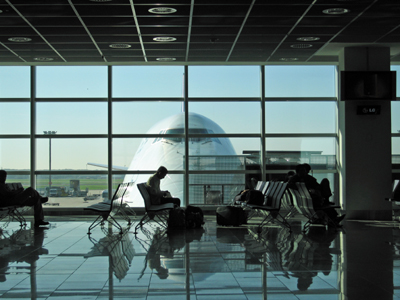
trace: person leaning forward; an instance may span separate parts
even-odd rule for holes
[[[49,222],[44,221],[44,214],[42,204],[48,201],[48,197],[42,197],[36,190],[31,187],[25,189],[21,188],[17,190],[10,190],[5,182],[7,177],[7,172],[4,170],[0,170],[0,206],[5,207],[14,205],[27,206],[33,206],[34,210],[34,218],[35,222],[34,224],[36,228],[42,225],[48,225]]]
[[[152,204],[156,205],[168,203],[173,203],[175,207],[179,207],[180,205],[180,199],[176,198],[173,198],[169,192],[169,191],[160,189],[160,181],[168,174],[168,170],[163,166],[160,166],[157,171],[157,172],[150,176],[146,184],[147,190],[149,191],[151,202]]]

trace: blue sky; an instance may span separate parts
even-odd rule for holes
[[[189,103],[189,111],[201,114],[215,121],[228,133],[260,133],[260,102],[237,102],[228,100],[240,97],[260,97],[259,66],[189,66],[189,97],[226,97],[227,101],[193,102]],[[181,102],[160,101],[166,97],[181,97],[183,93],[184,66],[161,67],[157,66],[118,66],[113,68],[113,84],[112,88],[114,97],[128,97],[159,98],[160,102],[117,102],[113,104],[113,132],[121,134],[137,134],[146,133],[149,128],[158,121],[181,111]],[[52,99],[57,98],[79,98],[108,97],[107,66],[77,67],[73,66],[61,67],[37,67],[37,97]],[[64,102],[38,102],[37,107],[37,125],[36,131],[39,135],[45,130],[53,130],[60,134],[107,134],[107,102],[84,102],[80,103]],[[335,66],[266,66],[266,97],[335,97]],[[312,102],[267,102],[266,107],[266,133],[335,133],[335,102]],[[80,140],[52,139],[53,169],[65,168],[67,156],[71,168],[81,169],[86,168],[86,162],[107,163],[107,139],[92,139]],[[30,122],[30,103],[0,103],[0,134],[29,134]],[[29,76],[30,67],[0,67],[0,98],[25,98],[30,96]],[[267,148],[273,150],[319,150],[326,154],[334,154],[335,146],[333,139],[282,138],[268,140]],[[29,168],[29,140],[1,140],[0,155],[0,167]],[[114,142],[115,157],[114,162],[119,165],[128,165],[141,139],[119,139]],[[238,154],[245,150],[255,150],[259,148],[259,138],[232,138],[232,142]],[[39,139],[37,143],[37,169],[48,168],[48,139]],[[400,121],[395,116],[392,120],[394,133],[400,130]],[[393,116],[399,115],[400,107],[397,102],[392,102]],[[400,153],[400,143],[395,139],[395,152]]]

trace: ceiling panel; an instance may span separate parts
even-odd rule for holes
[[[248,62],[267,63],[271,62],[336,63],[341,49],[349,45],[392,47],[393,61],[399,61],[400,45],[400,1],[356,0],[270,0],[266,1],[232,0],[197,0],[192,2],[187,0],[178,0],[170,2],[151,2],[144,0],[135,1],[123,0],[100,1],[80,0],[0,0],[0,63],[36,62],[52,64],[61,62],[100,63],[141,63],[155,61],[159,58],[166,58],[174,61],[187,63],[194,62]],[[175,9],[175,13],[167,14],[149,12],[155,8]],[[326,9],[347,9],[345,14],[325,14]],[[168,42],[154,42],[154,37],[173,37],[176,41]],[[12,42],[9,38],[31,38],[25,42]],[[302,41],[297,39],[313,37],[315,41]],[[308,44],[307,48],[292,48],[300,44]],[[121,48],[111,48],[110,45],[116,45]],[[43,61],[47,56],[49,61]]]

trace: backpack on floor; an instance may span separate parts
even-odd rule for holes
[[[185,228],[185,211],[183,208],[179,207],[172,209],[169,212],[169,216],[167,224],[169,229],[172,228]]]
[[[244,223],[246,223],[246,218],[245,213],[242,207],[234,206],[221,206],[223,207],[218,207],[216,210],[216,220],[218,225],[231,226],[238,226]]]
[[[203,212],[201,208],[189,205],[188,205],[185,211],[185,218],[186,228],[200,228],[204,223],[204,216]]]

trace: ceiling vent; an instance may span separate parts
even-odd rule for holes
[[[310,48],[314,46],[310,44],[294,44],[289,46],[292,48],[299,49],[301,49]]]
[[[154,37],[153,40],[159,42],[169,42],[176,41],[176,38],[174,37]]]
[[[16,42],[28,42],[32,40],[31,38],[21,37],[12,37],[8,39],[9,41]]]
[[[110,48],[119,49],[124,49],[131,48],[131,45],[127,44],[110,44],[109,46]]]
[[[156,58],[157,61],[168,62],[172,61],[176,61],[176,58],[166,57],[162,58]]]

